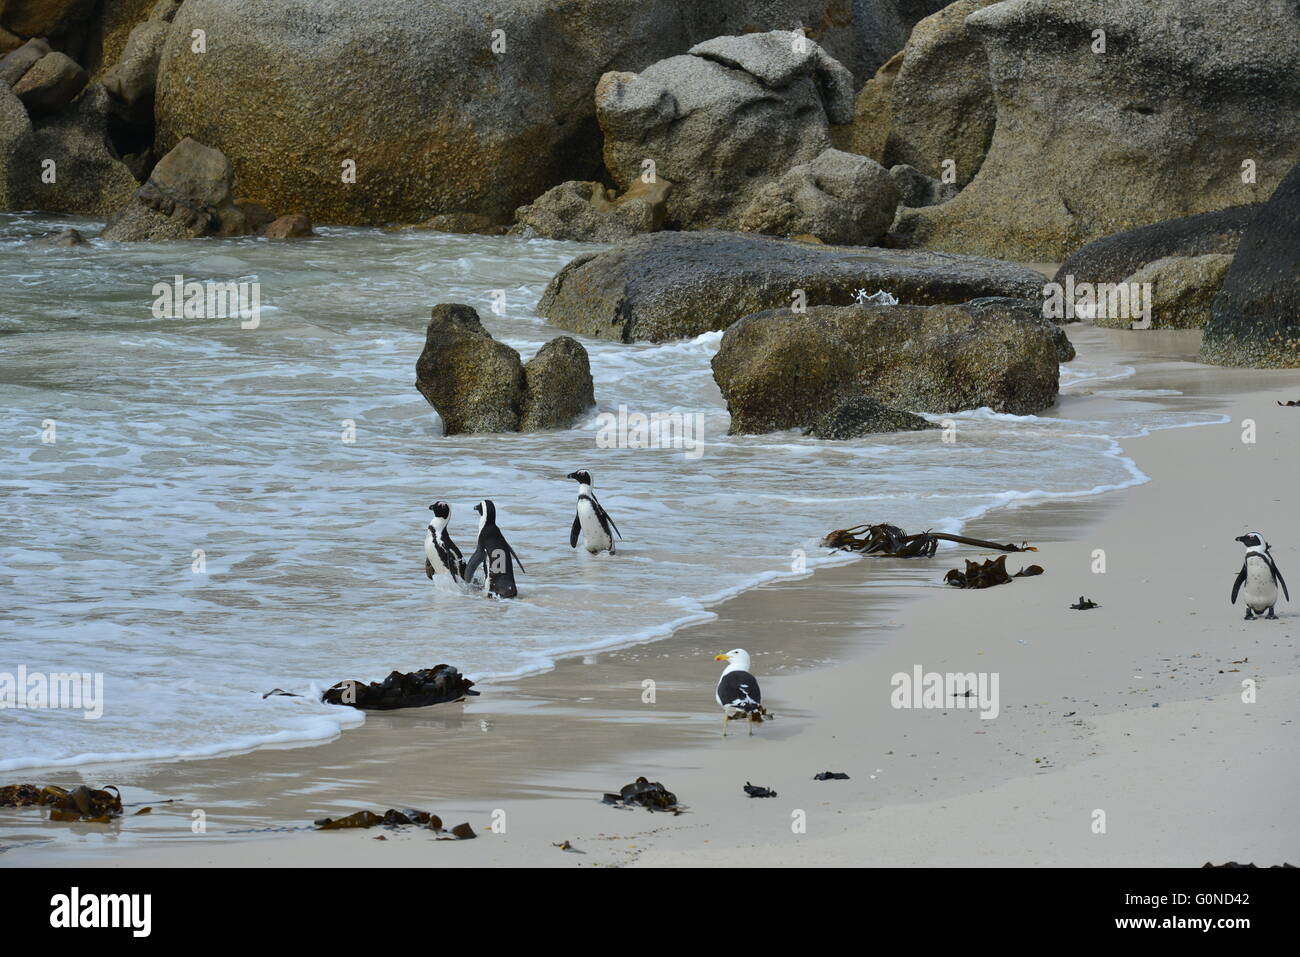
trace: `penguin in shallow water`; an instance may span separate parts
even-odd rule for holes
[[[447,503],[438,501],[428,507],[435,514],[427,527],[424,543],[426,577],[432,580],[436,574],[448,574],[454,583],[465,579],[465,563],[462,553],[451,538],[447,529],[451,509]]]
[[[575,548],[581,531],[585,548],[592,554],[607,550],[611,554],[615,554],[614,533],[621,539],[621,533],[597,500],[592,489],[592,478],[587,470],[579,470],[565,476],[580,484],[575,517],[571,528],[570,541],[571,548]]]
[[[512,598],[517,596],[512,563],[518,563],[520,572],[525,572],[524,566],[497,526],[495,504],[490,500],[483,500],[473,508],[481,515],[478,535],[477,548],[465,566],[465,580],[471,581],[481,563],[484,567],[484,590],[495,597]]]
[[[727,732],[727,723],[734,718],[748,719],[750,735],[755,720],[762,720],[761,692],[756,678],[749,672],[750,662],[748,653],[743,649],[734,649],[728,652],[717,655],[714,660],[728,662],[721,675],[715,690],[715,699],[724,711],[723,737]]]
[[[1289,590],[1270,553],[1270,547],[1259,532],[1250,532],[1235,539],[1247,548],[1245,559],[1233,586],[1231,600],[1234,605],[1244,584],[1243,596],[1246,606],[1245,620],[1251,620],[1260,615],[1268,619],[1276,619],[1274,608],[1278,598],[1279,585],[1284,596],[1289,602]]]

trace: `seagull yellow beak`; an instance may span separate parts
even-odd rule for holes
[[[719,654],[715,657],[715,661],[729,661],[728,655],[724,654]]]

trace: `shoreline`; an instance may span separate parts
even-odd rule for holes
[[[858,834],[825,836],[837,817],[861,824],[868,811],[914,821],[936,802],[965,803],[1007,787],[1020,799],[1059,769],[1077,773],[1100,738],[1110,742],[1130,700],[1166,705],[1160,719],[1205,701],[1207,687],[1169,692],[1164,685],[1118,689],[1113,666],[1103,679],[1084,669],[1099,666],[1076,648],[1054,648],[1039,661],[1043,641],[1034,624],[1097,640],[1118,658],[1132,649],[1089,630],[1112,613],[1147,614],[1131,588],[1114,598],[1091,594],[1116,579],[1086,574],[1089,542],[1104,538],[1111,553],[1148,547],[1115,529],[1116,516],[1189,491],[1163,469],[1170,457],[1188,457],[1193,435],[1228,428],[1163,429],[1120,444],[1151,481],[1116,492],[1000,506],[965,524],[967,535],[1040,544],[1039,555],[1009,555],[1009,566],[1041,562],[1048,574],[980,593],[934,587],[944,571],[975,550],[943,550],[932,560],[847,562],[757,586],[710,608],[716,617],[649,643],[562,659],[549,671],[519,679],[484,682],[485,696],[460,705],[368,716],[365,725],[324,744],[138,766],[115,764],[131,803],[179,798],[177,805],[156,805],[143,835],[128,835],[142,820],[127,817],[110,832],[76,824],[53,835],[43,820],[4,838],[0,864],[333,864],[343,839],[358,863],[488,865],[760,862],[773,853],[852,854]],[[1107,348],[1145,348],[1133,386],[1157,389],[1162,378],[1224,412],[1263,405],[1253,397],[1300,388],[1300,375],[1192,366],[1148,334],[1086,332]],[[958,730],[934,712],[892,710],[885,690],[863,697],[864,680],[922,665],[928,670],[985,670],[983,657],[1003,675],[1004,708],[997,721],[950,709],[943,717],[976,723]],[[454,824],[467,819],[484,838],[445,855],[423,848],[429,834],[371,831],[240,840],[252,827],[297,828],[317,817],[388,807],[422,806]],[[732,646],[741,634],[776,718],[750,738],[718,736],[712,654]],[[692,811],[677,817],[601,808],[596,799],[643,773],[673,790]],[[1246,632],[1247,641],[1275,637],[1286,645],[1259,680],[1298,672],[1289,608],[1276,634]],[[1056,681],[1080,723],[1042,720],[1052,711],[1040,686]],[[1127,636],[1133,649],[1183,654],[1163,629]],[[813,770],[849,770],[851,781],[818,783],[785,778],[805,763]],[[1104,606],[1087,614],[1062,611],[1061,592],[1081,589]],[[1256,477],[1270,488],[1295,472],[1293,442],[1279,465]],[[1272,529],[1283,568],[1295,536],[1276,515]],[[791,844],[791,801],[810,815],[809,834]],[[708,846],[740,842],[756,826],[771,838],[749,852]],[[747,800],[739,788],[747,780],[777,788],[778,800]],[[1230,569],[1238,554],[1209,535],[1214,563]],[[1028,637],[1011,639],[989,624],[1016,620]],[[193,810],[203,810],[210,826],[204,840],[190,830]],[[639,701],[645,679],[655,680],[658,700],[649,710]],[[600,828],[634,827],[632,849]],[[489,833],[493,811],[506,811],[506,833]],[[583,854],[560,853],[550,845],[571,839]],[[1217,623],[1240,632],[1238,615],[1231,609]],[[1283,804],[1300,792],[1291,778],[1279,792]],[[1197,516],[1236,527],[1246,517]],[[971,635],[952,634],[954,614]],[[894,863],[955,863],[941,859],[901,860]],[[900,835],[890,853],[909,853]],[[1128,712],[1149,726],[1152,712]]]

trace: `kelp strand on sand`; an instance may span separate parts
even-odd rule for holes
[[[822,546],[837,550],[856,551],[864,554],[898,558],[931,557],[936,553],[939,541],[947,541],[992,550],[1008,552],[1037,551],[1034,547],[1027,544],[999,543],[962,536],[927,531],[919,534],[909,534],[898,526],[886,523],[864,524],[830,532],[822,541]]]
[[[123,814],[123,806],[118,788],[110,785],[102,789],[92,789],[83,785],[69,791],[59,786],[51,785],[42,788],[29,784],[19,784],[0,787],[0,806],[15,807],[50,806],[50,820],[56,821],[92,823],[107,823]]]

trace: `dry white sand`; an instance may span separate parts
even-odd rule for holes
[[[1131,387],[1180,389],[1177,408],[1224,413],[1230,424],[1163,431],[1122,444],[1152,481],[1125,492],[999,511],[970,526],[967,534],[999,541],[1033,541],[1040,551],[1007,556],[1010,570],[1038,562],[1047,574],[984,591],[960,591],[937,584],[974,549],[944,550],[934,560],[866,560],[758,589],[719,607],[719,619],[653,645],[564,662],[547,675],[489,686],[468,704],[380,715],[328,745],[150,766],[85,769],[91,783],[118,782],[130,800],[179,799],[112,829],[34,823],[0,857],[0,864],[219,866],[998,865],[1199,865],[1207,861],[1299,862],[1300,676],[1296,605],[1280,604],[1281,621],[1245,622],[1227,598],[1244,550],[1232,539],[1250,528],[1266,533],[1281,568],[1300,589],[1300,509],[1295,504],[1300,409],[1279,408],[1275,400],[1300,398],[1300,372],[1247,372],[1207,368],[1179,360],[1196,344],[1186,336],[1070,328],[1071,338],[1091,352],[1137,357]],[[1000,712],[990,721],[971,709],[897,709],[891,706],[891,675],[924,671],[998,674]],[[712,654],[737,646],[748,648],[775,719],[747,738],[742,727],[723,740],[711,690],[719,669]],[[468,842],[436,842],[428,831],[237,833],[254,827],[307,825],[314,818],[396,806],[432,809],[451,824],[467,819],[482,837]],[[604,807],[596,799],[641,774],[663,782],[690,808],[678,816]],[[777,790],[774,799],[748,799],[741,789],[748,780]],[[1102,605],[1093,611],[1068,610],[1082,592]],[[849,781],[812,781],[821,770],[845,771]],[[1242,419],[1256,421],[1256,442],[1242,442]],[[655,704],[640,700],[647,677],[658,685]],[[197,809],[207,818],[205,834],[190,828]],[[1243,681],[1254,682],[1255,701],[1243,702]],[[889,516],[846,515],[844,525]],[[1094,572],[1097,549],[1105,552],[1105,573]]]

